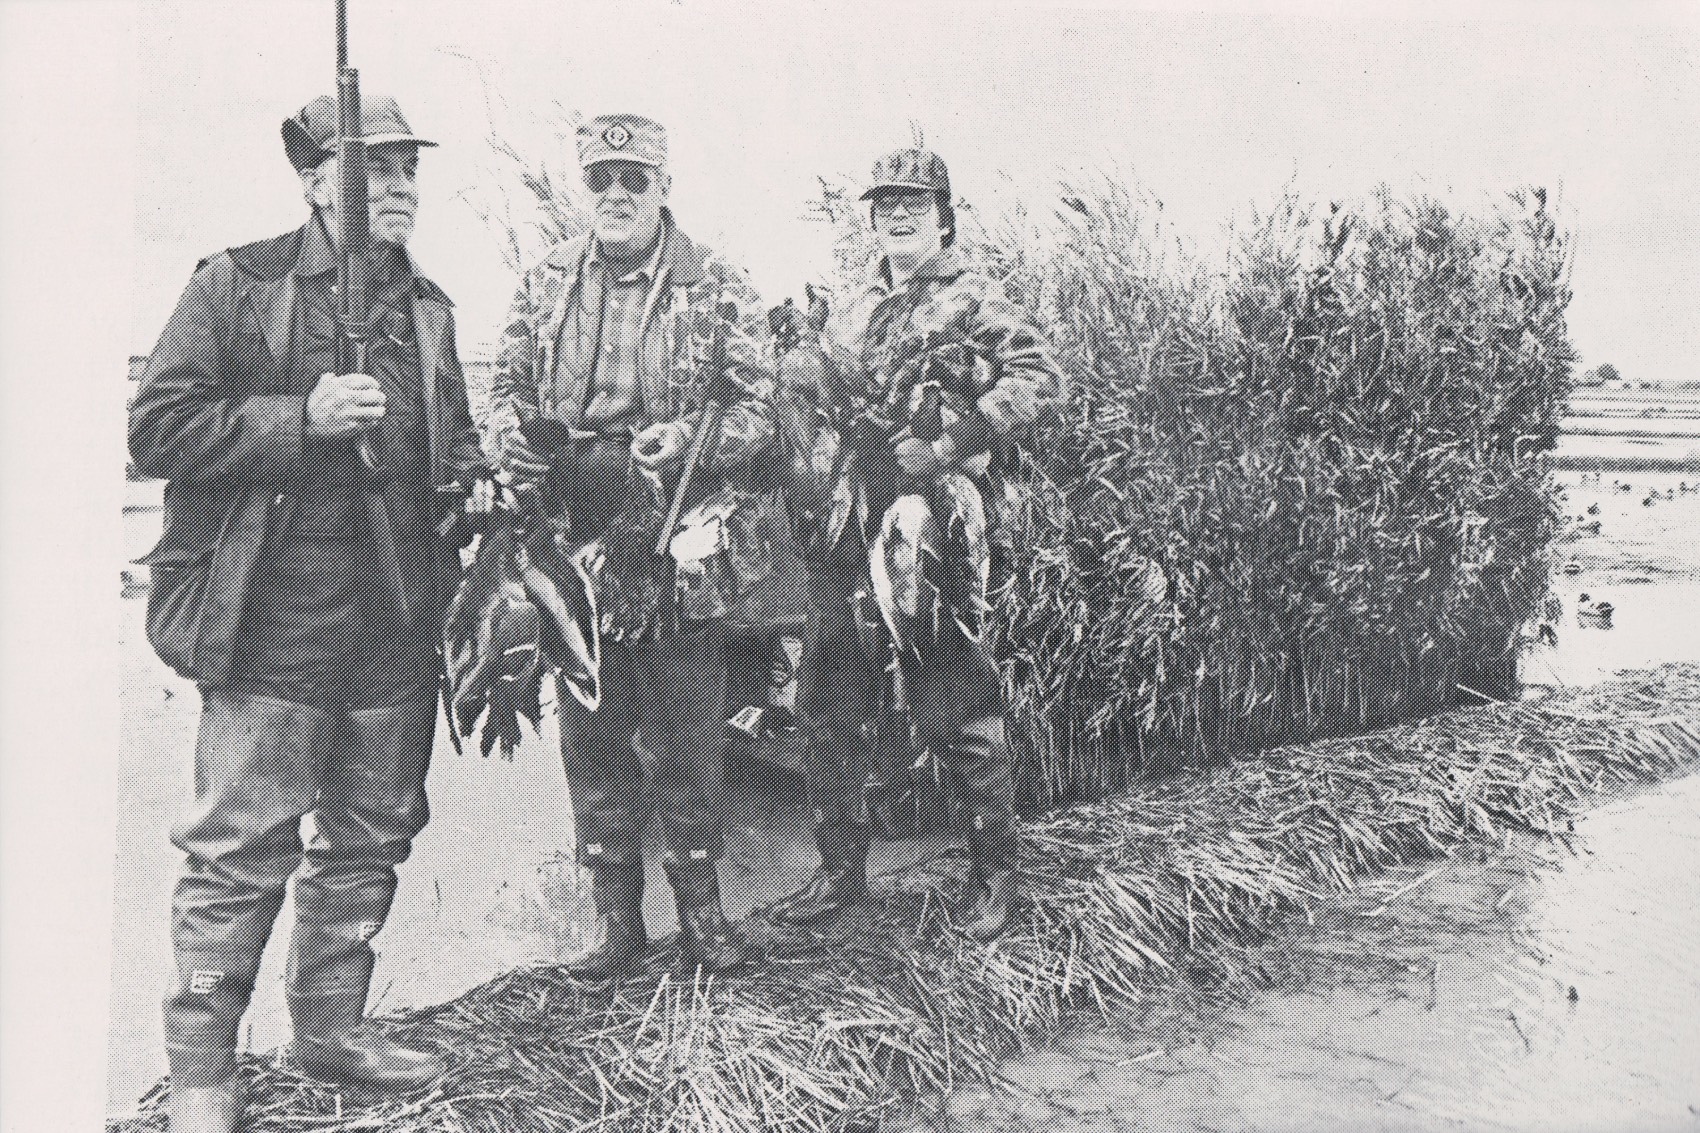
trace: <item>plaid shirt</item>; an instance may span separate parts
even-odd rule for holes
[[[580,333],[581,326],[594,334],[592,341],[599,342],[582,420],[585,428],[600,432],[639,431],[649,424],[643,402],[639,363],[644,307],[649,288],[659,270],[664,241],[657,239],[655,248],[640,267],[610,280],[612,265],[593,238],[585,266],[584,281],[574,313],[572,333]]]

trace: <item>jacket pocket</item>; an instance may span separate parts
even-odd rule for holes
[[[148,639],[160,659],[181,676],[196,680],[195,655],[201,634],[213,553],[212,548],[174,548],[160,546],[136,561],[150,569],[150,584],[146,612],[146,631]]]

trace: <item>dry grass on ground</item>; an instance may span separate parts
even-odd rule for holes
[[[754,919],[745,928],[768,947],[768,960],[747,977],[704,984],[672,976],[661,953],[647,974],[615,991],[577,986],[551,965],[512,972],[448,1004],[393,1017],[397,1030],[448,1055],[455,1069],[432,1093],[402,1102],[339,1092],[300,1078],[283,1055],[245,1062],[254,1093],[252,1130],[549,1133],[580,1129],[647,1130],[862,1129],[965,1078],[988,1078],[1001,1057],[1054,1031],[1072,1012],[1115,1013],[1179,982],[1222,988],[1246,977],[1245,960],[1274,918],[1301,912],[1387,867],[1503,840],[1514,830],[1566,838],[1571,815],[1603,791],[1667,776],[1700,762],[1700,666],[1683,664],[1534,704],[1487,705],[1356,738],[1283,748],[1211,772],[1150,783],[1115,801],[1068,810],[1026,828],[1022,852],[1033,905],[1009,939],[986,950],[951,933],[941,899],[958,882],[947,864],[904,876],[860,916],[824,937],[785,935]],[[162,1129],[163,1082],[144,1102],[142,1117],[112,1126],[115,1133]]]

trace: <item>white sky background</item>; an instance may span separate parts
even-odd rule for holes
[[[716,4],[712,3],[352,0],[351,51],[366,90],[395,92],[416,129],[444,144],[426,156],[415,255],[457,302],[464,347],[492,340],[514,284],[489,233],[458,193],[490,184],[486,110],[472,59],[489,75],[498,123],[526,149],[572,159],[526,117],[552,100],[586,113],[635,109],[667,124],[672,138],[675,210],[683,226],[743,262],[771,303],[827,268],[828,233],[802,219],[818,174],[863,176],[875,155],[908,142],[912,118],[949,162],[957,191],[990,218],[1019,197],[1040,208],[1059,174],[1097,165],[1130,170],[1164,202],[1171,220],[1206,250],[1219,241],[1232,211],[1270,198],[1289,178],[1318,199],[1351,198],[1383,180],[1470,195],[1534,182],[1558,191],[1581,236],[1570,323],[1586,365],[1611,360],[1628,376],[1668,380],[1700,377],[1692,361],[1700,351],[1700,144],[1700,6],[1580,3],[1383,6],[1369,19],[1345,6],[1279,12],[1271,6],[1038,8],[996,4]],[[153,0],[138,19],[133,350],[147,352],[196,260],[212,250],[288,230],[304,216],[298,185],[280,150],[278,122],[314,94],[333,90],[332,0]]]

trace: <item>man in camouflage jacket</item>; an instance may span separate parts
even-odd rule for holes
[[[954,778],[970,829],[971,883],[956,920],[972,936],[988,940],[1002,933],[1015,895],[1012,766],[1004,732],[999,674],[982,641],[989,559],[984,484],[1000,443],[1059,404],[1063,380],[1043,341],[997,283],[967,264],[954,247],[954,218],[945,163],[927,150],[901,150],[879,160],[867,194],[881,256],[864,284],[824,327],[818,351],[793,350],[782,369],[784,422],[817,478],[810,587],[819,611],[819,631],[804,656],[799,706],[811,729],[809,779],[821,868],[807,887],[769,909],[777,919],[805,923],[821,919],[865,895],[870,830],[866,787],[875,763],[869,724],[882,709],[888,658],[900,659],[896,670],[917,741]]]
[[[580,162],[596,207],[592,231],[553,249],[523,280],[512,307],[494,375],[492,407],[505,465],[516,480],[540,488],[560,539],[587,568],[600,617],[600,700],[592,707],[562,688],[562,750],[575,814],[577,859],[591,870],[599,927],[595,945],[569,965],[583,978],[615,977],[636,965],[648,944],[642,912],[645,775],[633,738],[651,758],[652,797],[665,833],[665,865],[679,908],[685,957],[708,971],[726,971],[743,963],[744,949],[722,914],[719,893],[727,620],[782,617],[761,584],[767,548],[786,532],[778,492],[770,377],[760,361],[760,304],[734,271],[680,231],[665,204],[670,187],[664,128],[649,119],[620,113],[590,120],[577,133]],[[701,453],[672,563],[655,556],[661,521],[715,384],[731,391],[717,434]],[[725,347],[726,374],[707,373],[717,331]],[[794,604],[798,622],[806,613],[801,592],[776,599]]]

